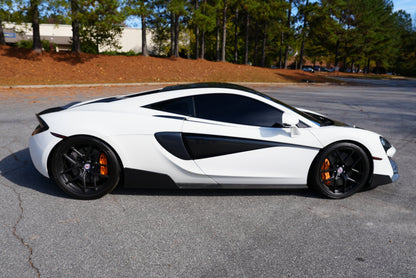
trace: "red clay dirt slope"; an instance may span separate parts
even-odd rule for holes
[[[178,58],[162,58],[135,56],[116,56],[66,53],[45,53],[38,54],[28,50],[5,46],[0,46],[0,85],[7,86],[11,85],[62,84],[87,84],[104,83],[167,82],[271,82],[285,83],[290,82],[303,82],[307,80],[315,82],[332,82],[326,77],[301,71],[272,69],[241,65],[222,62],[212,62],[204,60],[194,60]]]

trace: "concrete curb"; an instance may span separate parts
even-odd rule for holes
[[[157,85],[166,86],[180,84],[184,84],[195,83],[193,82],[157,82],[153,83],[149,82],[147,83],[108,83],[86,84],[68,84],[46,85],[20,85],[0,86],[0,89],[25,89],[48,88],[61,88],[84,87],[113,87],[136,86],[144,86]],[[317,83],[313,82],[309,83],[305,82],[306,83],[280,83],[250,82],[226,82],[231,83],[248,86],[252,85],[257,86],[312,86],[310,85],[317,86],[340,85],[339,83],[331,83],[327,82],[323,83]]]

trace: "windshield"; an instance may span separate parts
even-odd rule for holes
[[[334,122],[328,118],[318,115],[301,111],[297,109],[296,108],[276,99],[265,94],[258,92],[256,92],[256,94],[281,105],[293,111],[311,121],[320,126],[334,125]]]

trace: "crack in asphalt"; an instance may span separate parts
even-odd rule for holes
[[[37,274],[37,277],[40,278],[41,274],[39,268],[35,266],[32,260],[33,250],[29,244],[29,243],[25,242],[23,238],[17,234],[17,227],[20,222],[23,218],[24,211],[22,203],[21,195],[17,190],[10,186],[2,182],[3,186],[4,185],[13,191],[17,197],[19,203],[18,203],[20,211],[18,220],[16,222],[12,227],[12,232],[13,236],[17,238],[22,244],[29,251],[28,262],[30,264],[31,268],[35,270]]]

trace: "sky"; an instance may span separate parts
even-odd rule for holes
[[[400,10],[400,9],[405,11],[411,15],[414,19],[416,12],[416,1],[414,0],[393,0],[394,7],[394,11]]]

